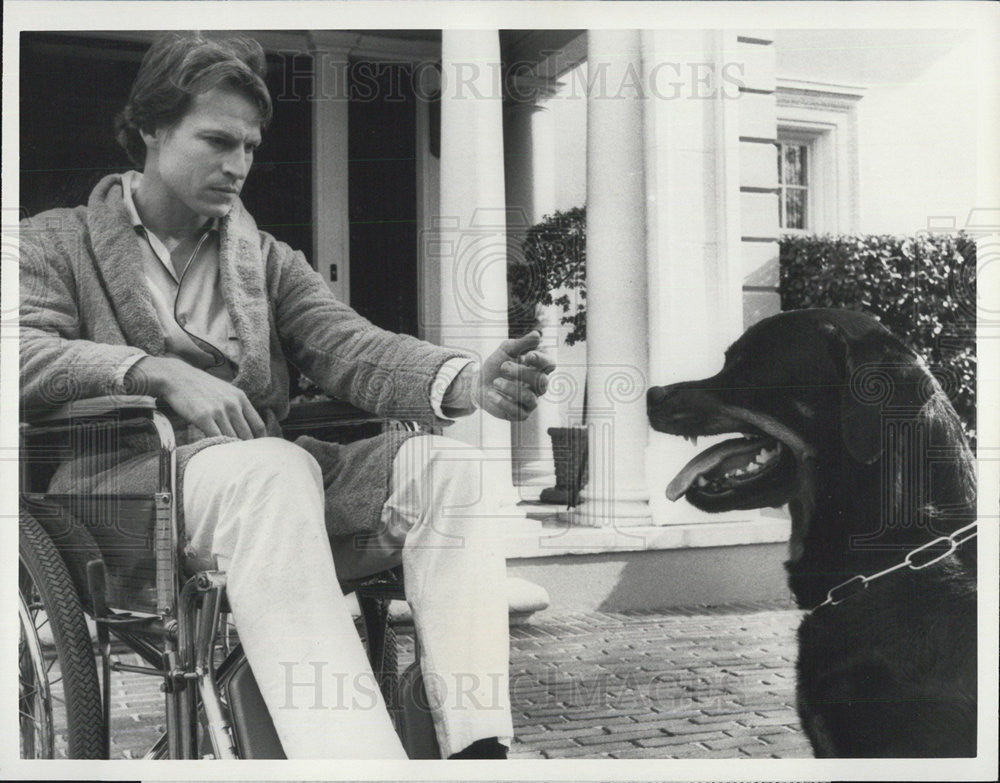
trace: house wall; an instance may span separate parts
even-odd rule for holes
[[[857,106],[857,231],[865,233],[913,233],[927,228],[928,218],[956,216],[956,224],[962,225],[969,209],[975,205],[977,181],[976,158],[977,144],[995,143],[994,139],[977,139],[979,74],[975,35],[973,30],[781,30],[776,33],[777,77],[860,87],[865,91]]]
[[[826,106],[822,120],[840,123],[816,165],[822,166],[813,182],[837,183],[832,190],[823,186],[825,206],[816,232],[913,234],[931,227],[961,226],[975,203],[977,187],[977,75],[973,33],[960,31],[894,30],[776,31],[771,51],[748,70],[751,89],[767,83],[767,55],[771,56],[771,79],[819,91],[805,103],[822,107],[826,89],[842,103],[842,123]],[[754,239],[754,227],[777,220],[767,212],[777,201],[761,191],[747,194],[745,186],[742,218],[744,282],[744,325],[748,325],[779,311],[777,243]],[[768,136],[760,130],[758,149],[752,149],[741,129],[741,185],[767,186],[775,175],[773,146],[765,152]],[[767,99],[763,92],[740,96],[741,119],[751,103]],[[779,119],[796,111],[778,108]],[[748,38],[770,39],[763,31]],[[767,123],[763,112],[757,111],[756,118]],[[843,102],[844,94],[856,96]]]
[[[736,106],[739,138],[738,150],[740,195],[740,265],[743,276],[743,325],[747,326],[781,309],[777,292],[778,276],[778,217],[777,170],[775,162],[775,144],[777,140],[775,50],[772,35],[766,31],[755,31],[738,37],[736,46],[726,58],[739,64],[743,83]]]
[[[858,106],[859,152],[859,230],[868,233],[911,233],[928,229],[928,218],[955,217],[959,226],[975,203],[977,183],[977,81],[974,60],[975,50],[970,36],[956,41],[910,83],[873,83]]]

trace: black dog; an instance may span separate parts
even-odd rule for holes
[[[856,576],[871,576],[902,562],[913,549],[971,525],[976,519],[976,483],[973,459],[955,412],[941,388],[918,357],[870,316],[850,311],[816,309],[786,312],[756,324],[728,349],[723,370],[711,378],[648,389],[648,415],[654,429],[685,437],[736,432],[742,436],[710,447],[685,466],[666,488],[669,499],[684,498],[706,512],[788,505],[793,520],[787,574],[799,607],[813,610],[799,626],[798,711],[817,756],[876,757],[967,757],[976,755],[976,560],[974,528],[954,536],[962,542],[952,553],[919,570],[905,566],[868,582],[856,578],[826,601],[829,590]],[[949,552],[950,542],[940,542],[910,558],[916,566]]]

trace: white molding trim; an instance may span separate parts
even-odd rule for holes
[[[721,332],[734,341],[743,331],[742,299],[743,269],[742,265],[743,203],[740,170],[739,102],[728,97],[724,89],[719,89],[713,101],[715,143],[712,152],[714,158],[715,192],[714,238],[717,248],[717,268],[720,279],[719,292],[725,299],[719,314],[726,323]],[[710,34],[711,55],[718,73],[722,73],[729,56],[739,46],[736,31],[715,31]]]
[[[441,47],[439,43],[427,41],[402,39],[351,32],[331,30],[321,30],[308,32],[310,50],[342,53],[349,58],[373,61],[401,61],[415,63],[440,61]]]
[[[776,80],[776,91],[779,96],[779,106],[782,100],[793,101],[799,105],[815,105],[834,110],[849,111],[858,100],[862,99],[867,91],[867,87],[779,77]]]
[[[778,78],[776,91],[778,139],[797,139],[810,144],[814,161],[810,168],[810,211],[812,218],[808,233],[849,232],[856,230],[859,222],[858,141],[857,105],[866,92],[863,87],[784,78]]]

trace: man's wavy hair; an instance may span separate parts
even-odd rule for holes
[[[139,131],[152,133],[159,128],[169,128],[181,120],[187,111],[194,97],[217,87],[224,87],[240,92],[258,106],[262,131],[272,118],[272,103],[264,78],[266,74],[266,58],[258,41],[244,37],[209,38],[197,32],[168,34],[157,40],[145,55],[125,106],[115,120],[116,138],[133,163],[144,166],[146,148]]]

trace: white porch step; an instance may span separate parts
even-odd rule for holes
[[[511,623],[516,624],[524,621],[534,613],[546,609],[550,603],[549,595],[544,588],[526,579],[517,577],[508,577],[505,584]],[[409,604],[405,601],[395,600],[390,603],[390,615],[394,623],[405,624],[412,624],[412,615]],[[352,614],[355,619],[361,617],[355,594],[351,594],[347,597]]]

